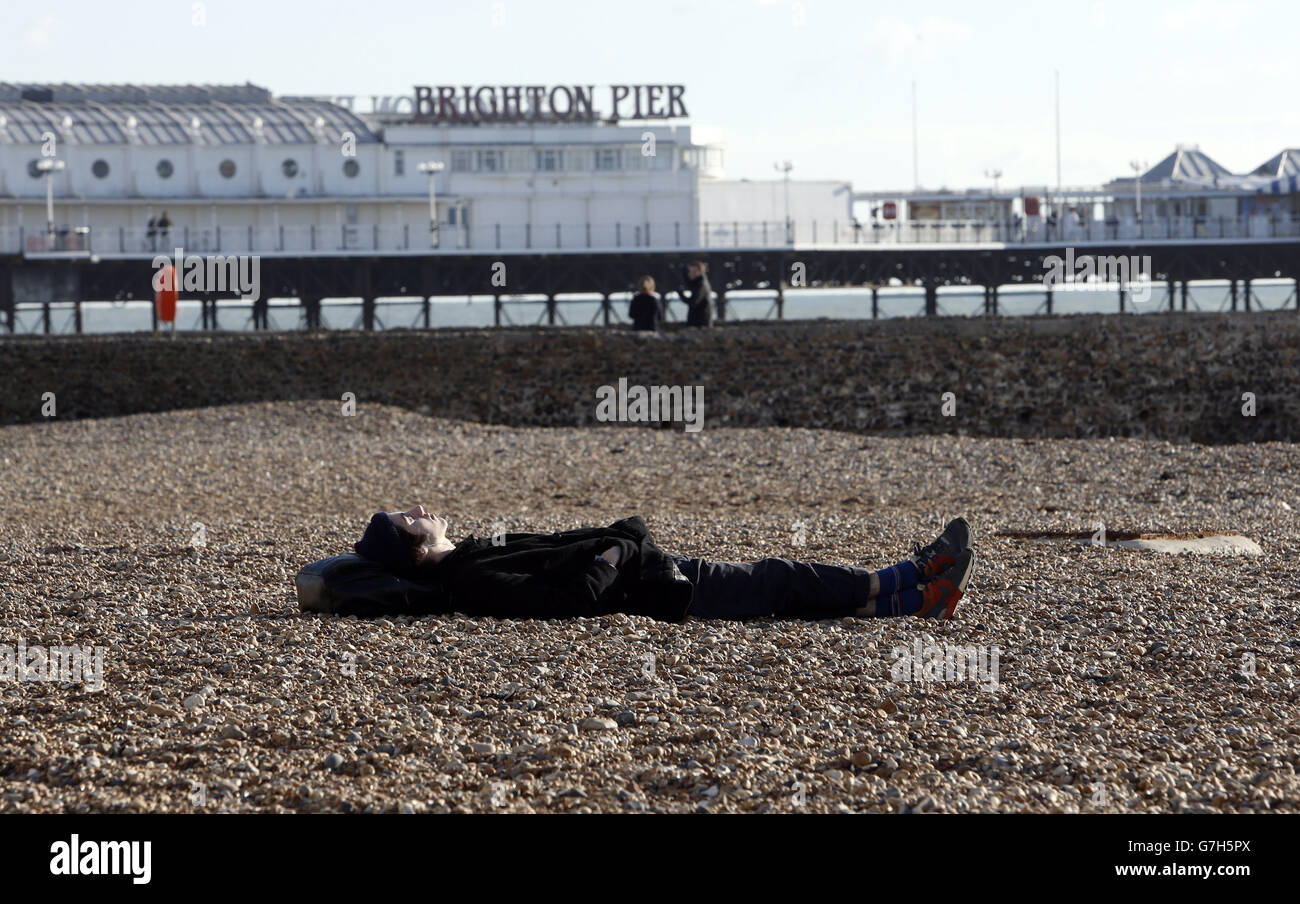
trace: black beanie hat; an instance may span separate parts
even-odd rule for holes
[[[389,516],[384,512],[377,512],[372,517],[360,541],[353,545],[357,554],[380,564],[390,571],[400,576],[410,576],[415,570],[413,549],[411,543],[403,538]]]

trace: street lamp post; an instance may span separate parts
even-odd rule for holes
[[[433,247],[440,248],[440,241],[439,226],[436,208],[436,175],[445,169],[445,163],[441,161],[425,161],[418,165],[419,171],[427,174],[429,178],[430,228]]]
[[[1142,173],[1146,168],[1146,163],[1135,160],[1130,162],[1130,167],[1134,170],[1135,174],[1136,206],[1136,220],[1138,225],[1139,237],[1142,237],[1142,206],[1141,189],[1142,181],[1141,177]]]
[[[793,235],[789,213],[789,187],[790,173],[793,168],[792,162],[788,160],[779,163],[775,163],[773,168],[777,171],[783,173],[784,181],[784,201],[786,244],[793,244]]]
[[[998,189],[998,183],[1003,174],[1002,170],[998,168],[992,168],[984,171],[986,178],[991,178],[993,185],[991,199],[998,217],[997,223],[1001,224],[999,228],[1005,226],[1005,218],[1002,206],[998,201],[997,197]]]
[[[53,185],[52,180],[54,172],[63,170],[66,166],[64,161],[51,158],[43,158],[37,162],[37,169],[45,173],[47,201],[47,234],[52,243],[55,232],[53,209]]]

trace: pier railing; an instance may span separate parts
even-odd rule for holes
[[[171,255],[177,247],[194,254],[297,256],[388,253],[541,252],[588,251],[602,252],[815,247],[866,245],[935,245],[1103,243],[1138,241],[1262,241],[1300,238],[1300,217],[1263,215],[1244,217],[1169,217],[1056,224],[1039,219],[999,221],[973,220],[854,221],[846,220],[655,222],[620,222],[532,224],[502,223],[465,225],[441,224],[436,234],[426,224],[355,224],[275,226],[174,225],[166,231],[139,227],[32,229],[16,226],[0,226],[0,252],[30,257]]]

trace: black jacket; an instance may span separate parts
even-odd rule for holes
[[[713,320],[712,299],[712,290],[706,274],[701,275],[687,281],[687,286],[690,290],[689,296],[685,291],[679,290],[679,295],[688,307],[687,324],[693,326],[710,326]]]
[[[635,515],[602,528],[584,528],[551,534],[507,533],[499,546],[489,538],[468,537],[441,561],[423,567],[419,577],[439,586],[445,611],[508,618],[566,618],[622,612],[668,621],[684,621],[693,597],[693,586],[654,542],[642,517]],[[622,552],[617,568],[597,559],[599,554],[614,545]]]
[[[305,565],[294,578],[301,610],[367,617],[389,614],[418,616],[454,612],[482,616],[543,619],[589,616],[619,612],[643,615],[666,621],[684,621],[693,598],[694,586],[655,544],[641,516],[632,516],[602,528],[585,528],[548,535],[521,533],[505,534],[500,544],[470,536],[439,562],[425,565],[409,576],[397,576],[377,562],[354,554],[337,555]],[[618,568],[595,558],[613,545],[621,551]]]
[[[629,318],[633,321],[634,329],[640,331],[651,331],[658,330],[660,321],[662,317],[662,305],[660,299],[653,294],[642,292],[632,298],[629,307]]]

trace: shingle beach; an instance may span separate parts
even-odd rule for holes
[[[0,681],[0,812],[924,811],[1292,812],[1300,808],[1298,672],[1300,445],[1285,443],[1207,446],[1150,440],[886,437],[796,428],[507,427],[448,420],[362,400],[353,418],[329,401],[281,401],[0,427],[0,644],[101,646],[104,684]],[[913,619],[659,623],[636,617],[511,622],[446,615],[368,621],[300,614],[290,579],[304,563],[349,550],[371,512],[419,503],[450,518],[453,540],[498,529],[552,531],[642,514],[664,549],[729,561],[775,555],[880,568],[932,537],[948,517],[963,513],[974,525],[980,566],[953,622]],[[1260,557],[1188,556],[1000,537],[999,530],[1092,532],[1099,522],[1112,531],[1240,531],[1264,549]],[[997,652],[997,680],[896,680],[897,653],[930,645]]]

